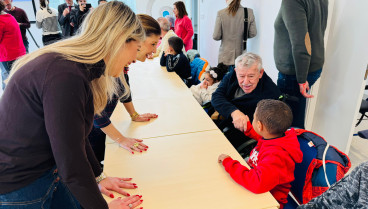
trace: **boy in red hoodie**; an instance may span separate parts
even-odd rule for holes
[[[251,168],[249,169],[227,155],[223,154],[219,156],[218,160],[235,181],[250,191],[257,194],[270,191],[276,200],[280,203],[281,209],[287,202],[287,196],[291,187],[291,183],[294,179],[294,175],[295,163],[301,163],[303,155],[294,129],[287,130],[291,125],[293,118],[291,110],[286,104],[280,101],[267,99],[259,101],[254,115],[253,123],[248,122],[245,135],[258,141],[257,146],[253,149],[247,162]]]

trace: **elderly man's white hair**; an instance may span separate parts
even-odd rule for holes
[[[263,69],[262,62],[262,60],[260,56],[256,54],[250,52],[246,52],[236,58],[235,62],[235,66],[237,69],[242,68],[243,68],[247,69],[251,67],[255,64],[257,64],[257,68],[259,72]]]
[[[171,24],[170,23],[165,17],[159,17],[157,20],[159,24],[161,29],[164,31],[168,32],[170,29]]]

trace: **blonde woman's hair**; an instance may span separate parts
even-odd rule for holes
[[[121,2],[116,1],[112,1],[99,6],[90,12],[82,23],[81,29],[77,35],[69,39],[46,46],[36,51],[24,56],[14,63],[9,79],[11,79],[12,75],[23,66],[30,61],[46,53],[60,53],[65,59],[81,63],[90,64],[94,64],[104,59],[106,66],[105,71],[101,77],[91,81],[91,88],[93,95],[94,108],[95,114],[100,114],[104,109],[107,103],[108,99],[112,99],[113,96],[120,93],[118,79],[109,76],[109,72],[114,69],[114,64],[119,59],[118,55],[119,49],[131,40],[142,41],[145,37],[144,30],[141,25],[140,21],[128,6]],[[129,87],[123,75],[119,77],[125,89],[123,96],[126,96],[130,91]],[[107,63],[105,58],[108,58]]]
[[[228,7],[228,13],[232,15],[232,16],[236,16],[235,15],[237,12],[240,6],[240,4],[241,0],[233,0]]]

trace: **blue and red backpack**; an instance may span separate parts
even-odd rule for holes
[[[311,199],[320,195],[327,190],[334,183],[340,180],[347,173],[351,166],[350,160],[347,155],[339,150],[335,147],[328,144],[324,138],[312,132],[302,129],[296,129],[298,140],[300,144],[300,148],[303,153],[303,161],[296,164],[294,173],[295,179],[291,184],[291,193],[299,204],[303,204],[308,203]],[[288,198],[289,201],[292,198]]]

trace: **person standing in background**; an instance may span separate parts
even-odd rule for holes
[[[62,30],[62,33],[63,37],[69,37],[73,35],[74,30],[74,26],[70,18],[70,13],[77,5],[73,3],[73,0],[65,0],[66,3],[62,4],[58,6],[58,20]]]
[[[158,55],[161,59],[162,54],[167,50],[169,46],[168,43],[168,39],[175,36],[176,38],[177,36],[174,31],[170,29],[170,23],[167,18],[163,17],[159,17],[157,20],[158,24],[159,23],[161,30],[161,39],[158,45],[157,50],[153,55],[153,57],[157,57]],[[184,46],[182,50],[184,55],[186,55],[186,52]]]
[[[228,70],[234,69],[234,65],[235,59],[243,53],[244,49],[243,45],[244,27],[244,16],[245,18],[244,10],[245,8],[240,5],[241,0],[226,0],[228,7],[217,12],[215,27],[213,34],[213,39],[217,41],[221,39],[221,45],[219,51],[218,62],[230,66]],[[248,14],[248,27],[246,30],[248,34],[246,38],[252,38],[256,36],[257,32],[254,14],[252,9],[247,8]]]
[[[43,32],[43,36],[42,39],[44,46],[51,44],[61,39],[62,37],[61,33],[61,29],[57,18],[58,14],[56,10],[52,8],[49,8],[49,4],[48,0],[40,0],[40,10],[37,11],[36,16],[36,25],[38,28],[42,28]]]
[[[77,0],[78,6],[74,9],[72,10],[70,14],[70,18],[71,22],[74,27],[74,30],[72,35],[75,35],[82,24],[83,21],[89,12],[91,8],[87,8],[87,0]]]
[[[277,85],[281,92],[293,96],[298,97],[299,102],[288,102],[291,108],[294,116],[292,126],[304,129],[306,102],[306,98],[311,98],[314,96],[307,93],[309,89],[317,80],[320,76],[324,62],[324,35],[327,23],[328,11],[328,0],[283,0],[277,17],[274,25],[275,29],[274,48],[274,58],[277,69],[279,71]]]
[[[185,5],[182,1],[178,1],[176,2],[175,2],[173,6],[174,6],[173,13],[174,13],[176,17],[175,24],[175,33],[182,39],[184,43],[185,49],[187,51],[193,48],[193,42],[192,37],[194,33],[192,22],[188,16],[188,14],[186,10]]]
[[[25,47],[24,46],[22,40],[21,32],[16,20],[12,15],[5,13],[5,5],[3,1],[0,1],[0,60],[2,67],[1,66],[2,85],[2,89],[6,88],[4,82],[6,80],[9,74],[13,64],[15,60],[26,53]]]
[[[28,39],[26,35],[26,31],[29,27],[30,29],[30,23],[27,15],[23,9],[16,7],[12,5],[13,0],[4,0],[5,8],[5,12],[12,15],[16,20],[17,21],[20,28],[21,33],[24,46],[27,54],[29,51],[29,44]]]

